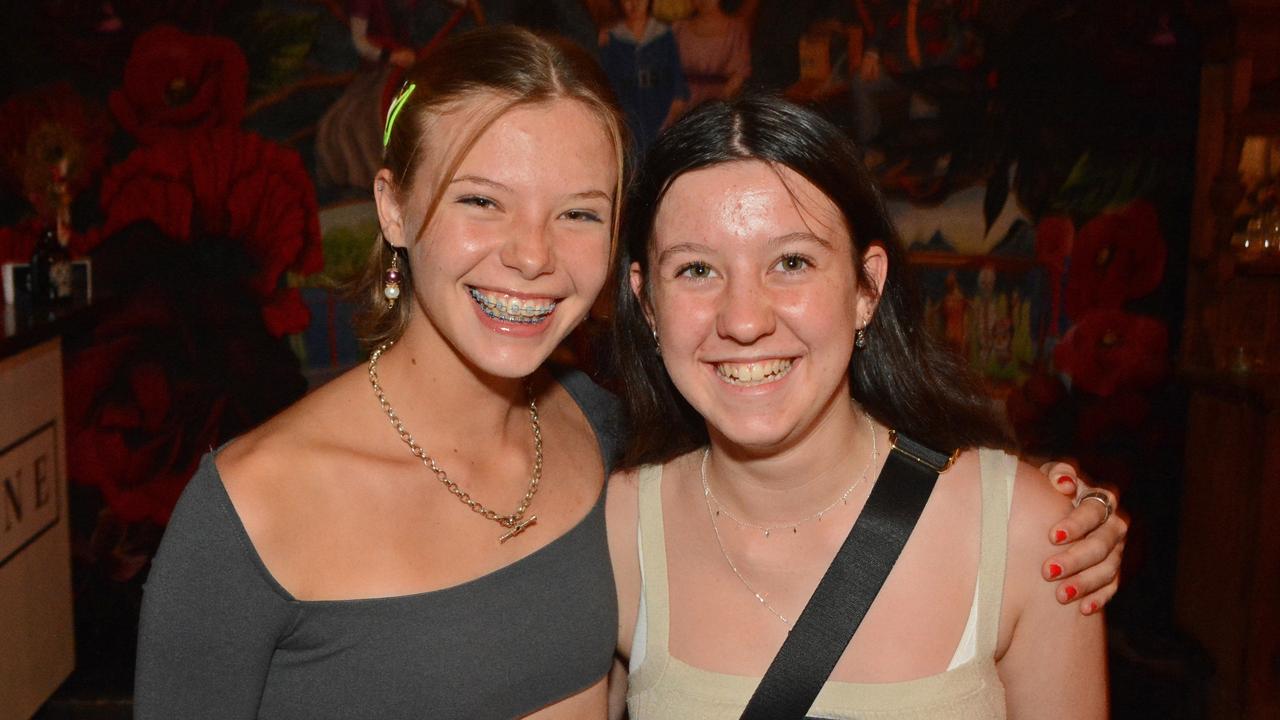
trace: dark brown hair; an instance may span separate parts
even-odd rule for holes
[[[888,258],[888,272],[871,321],[866,328],[867,346],[855,352],[848,371],[852,397],[878,421],[938,450],[980,446],[1010,447],[1010,435],[978,380],[958,356],[937,344],[925,329],[922,301],[909,272],[906,257],[879,192],[863,164],[857,146],[835,126],[812,111],[775,97],[747,96],[702,104],[659,138],[641,164],[628,197],[619,254],[615,266],[614,355],[632,434],[624,465],[664,461],[708,442],[705,421],[678,391],[666,374],[642,307],[647,298],[653,223],[660,203],[673,180],[688,172],[726,162],[757,160],[798,173],[830,198],[840,211],[852,238],[855,273],[860,284],[869,283],[860,259],[871,244],[883,246]],[[628,275],[634,261],[646,276],[641,299],[632,293]]]
[[[447,182],[477,140],[500,115],[517,106],[540,103],[562,98],[580,101],[597,115],[615,145],[619,177],[614,200],[613,237],[617,237],[625,167],[626,130],[618,112],[606,77],[592,57],[568,41],[539,35],[515,26],[494,26],[470,31],[446,42],[406,71],[404,87],[415,87],[395,117],[384,152],[383,165],[393,175],[395,200],[403,206],[410,196],[426,142],[431,118],[477,96],[490,95],[499,101],[491,110],[475,117],[472,130],[439,170],[442,183],[427,207],[423,227],[430,221]],[[404,249],[393,247],[379,235],[363,274],[354,282],[353,295],[361,305],[355,320],[357,335],[368,348],[399,338],[408,324],[412,306],[412,276]],[[401,300],[389,309],[382,293],[382,276],[394,253],[400,253]]]

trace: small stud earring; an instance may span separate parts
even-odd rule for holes
[[[398,263],[398,252],[393,249],[391,262],[384,274],[384,283],[383,294],[387,301],[387,305],[388,309],[394,308],[395,304],[401,293],[401,275]]]

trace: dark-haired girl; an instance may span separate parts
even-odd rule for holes
[[[608,527],[619,592],[621,653],[630,660],[630,718],[737,718],[860,513],[887,457],[892,429],[934,448],[963,448],[955,465],[943,473],[901,555],[809,713],[824,718],[903,718],[1105,717],[1106,697],[1103,625],[1093,598],[1080,614],[1042,591],[1043,558],[1054,548],[1043,530],[1070,507],[1033,469],[1005,452],[1011,441],[971,374],[927,336],[900,244],[851,141],[814,113],[775,99],[748,99],[705,105],[664,134],[647,158],[632,189],[621,257],[616,332],[633,432],[627,462],[640,467],[615,477],[608,500]],[[1074,580],[1058,589],[1064,601],[1081,593]]]

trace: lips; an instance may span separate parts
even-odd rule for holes
[[[718,378],[730,384],[740,386],[753,386],[766,384],[779,381],[789,373],[793,365],[793,358],[774,358],[747,362],[718,362],[714,364]]]
[[[519,324],[539,324],[553,313],[558,303],[558,299],[547,297],[517,297],[504,293],[482,290],[472,287],[468,287],[469,294],[485,315],[500,322]]]

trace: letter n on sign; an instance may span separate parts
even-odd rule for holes
[[[57,445],[56,424],[50,421],[0,450],[0,567],[12,559],[59,521],[61,502],[57,492],[60,486],[58,473],[60,458]]]

